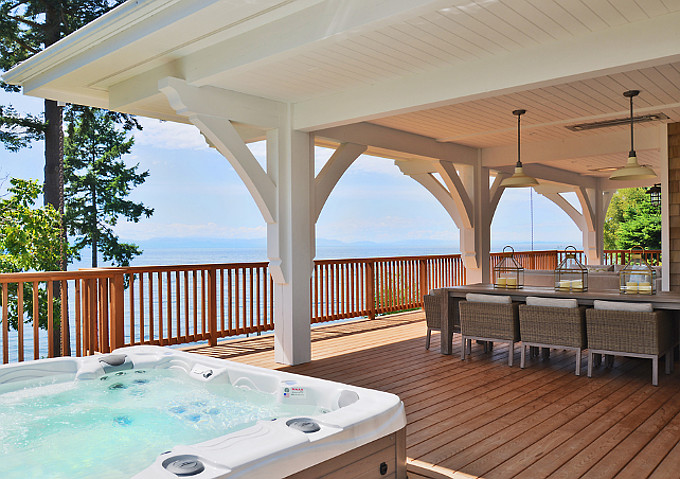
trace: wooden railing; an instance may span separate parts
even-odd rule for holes
[[[422,307],[423,295],[431,289],[446,286],[465,284],[465,272],[460,255],[443,255],[439,256],[394,257],[362,259],[316,260],[311,285],[312,307],[312,322],[316,323],[341,319],[366,316],[372,318],[380,314]]]
[[[544,251],[537,251],[515,252],[514,257],[519,264],[526,269],[535,269],[539,270],[550,269],[554,269],[558,266],[560,259],[560,251],[554,250],[548,250]],[[499,264],[505,254],[502,252],[490,253],[490,265],[492,269]]]
[[[274,288],[266,262],[255,263],[113,268],[59,272],[0,274],[0,339],[3,363],[60,355],[60,349],[77,356],[109,351],[121,346],[145,344],[169,345],[205,341],[215,344],[219,338],[273,330],[274,304]],[[465,284],[466,274],[460,255],[427,256],[331,260],[316,260],[311,281],[311,321],[315,323],[365,316],[372,318],[376,315],[421,307],[424,293],[434,288]],[[554,269],[561,259],[562,251],[516,252],[515,257],[527,269]],[[606,263],[627,261],[627,251],[605,251]],[[30,327],[21,320],[10,331],[10,318],[30,319],[39,316],[46,329],[40,329],[37,320]],[[648,251],[648,262],[659,262],[659,251]],[[501,259],[503,253],[491,253],[491,267]]]
[[[606,264],[624,265],[629,262],[631,250],[605,250],[604,253],[603,263]],[[661,250],[645,250],[642,257],[651,265],[658,265],[661,261]]]

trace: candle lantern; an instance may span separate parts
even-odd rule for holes
[[[564,252],[565,257],[554,271],[554,276],[555,290],[565,292],[583,292],[588,290],[588,269],[577,259],[577,249],[573,246],[568,246]]]
[[[619,273],[620,289],[620,294],[644,294],[651,295],[656,293],[656,271],[644,260],[644,249],[641,247],[636,247],[630,250],[628,263],[624,267]]]
[[[516,260],[514,256],[514,250],[510,245],[503,248],[502,260],[493,268],[494,277],[493,282],[495,288],[519,289],[523,287],[524,279],[524,269]]]

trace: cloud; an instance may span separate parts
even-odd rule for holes
[[[205,140],[196,127],[192,125],[170,122],[162,122],[157,120],[140,117],[139,120],[143,127],[143,131],[134,133],[136,145],[153,147],[153,148],[173,150],[181,149],[188,150],[208,150],[209,147]]]

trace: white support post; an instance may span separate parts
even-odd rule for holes
[[[462,168],[463,183],[467,191],[471,193],[473,208],[473,224],[471,228],[460,229],[460,245],[461,253],[466,270],[466,279],[468,284],[483,283],[490,283],[490,226],[493,215],[491,208],[489,181],[489,169],[481,166],[481,161],[475,166]]]
[[[311,306],[310,283],[315,253],[315,218],[314,147],[312,134],[293,130],[291,106],[214,88],[196,88],[179,79],[167,78],[160,82],[159,90],[166,95],[173,108],[197,126],[208,142],[227,158],[246,185],[267,224],[267,251],[270,262],[270,272],[275,284],[275,361],[285,364],[300,364],[311,360]],[[253,125],[267,129],[267,167],[265,171],[256,160],[232,123],[233,118],[249,118]],[[349,148],[353,153],[361,148]],[[328,184],[328,194],[333,185]]]
[[[291,129],[289,119],[279,128],[267,134],[268,166],[276,165],[275,180],[277,187],[277,222],[268,224],[267,236],[268,254],[270,261],[270,270],[275,283],[275,362],[291,365],[311,361],[311,302],[310,281],[313,269],[313,259],[315,255],[314,186],[314,148],[312,135]]]

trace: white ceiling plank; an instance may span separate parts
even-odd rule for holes
[[[575,16],[572,13],[571,9],[566,9],[554,0],[528,0],[530,4],[544,12],[548,16],[556,21],[558,19],[563,28],[572,35],[577,35],[586,33],[592,31]]]
[[[570,41],[556,42],[533,49],[529,49],[488,60],[468,63],[466,69],[454,68],[437,72],[392,79],[367,87],[352,89],[299,103],[295,107],[295,128],[307,130],[361,120],[366,120],[413,109],[438,106],[442,103],[454,103],[476,98],[489,97],[514,90],[527,90],[529,85],[538,86],[555,84],[598,76],[607,71],[629,70],[640,61],[640,67],[680,60],[680,30],[674,27],[680,23],[680,14],[676,13],[633,24],[626,25],[603,32],[596,32]],[[620,48],[621,41],[635,35],[636,42],[625,50]],[[598,49],[591,48],[593,44],[601,45]]]
[[[610,2],[605,0],[606,1],[588,1],[586,2],[588,6],[592,11],[606,22],[610,26],[616,26],[626,24],[627,20]]]
[[[588,6],[588,2],[581,0],[555,0],[563,9],[568,11],[591,31],[596,31],[607,27],[609,25],[592,10]]]
[[[613,2],[610,0],[610,2],[615,9],[621,13],[628,22],[632,22],[642,20],[653,16],[639,5],[635,0],[614,0]]]
[[[640,8],[644,10],[650,17],[661,15],[669,13],[669,10],[664,4],[661,0],[634,0]]]
[[[278,55],[286,55],[298,48],[321,41],[332,42],[335,36],[343,35],[349,31],[357,32],[377,22],[385,22],[386,18],[403,15],[428,5],[438,4],[437,0],[347,0],[342,2],[324,2],[310,7],[302,14],[292,15],[207,48],[183,60],[186,70],[185,77],[189,83],[200,85],[209,83],[212,77],[228,70],[241,67],[266,59],[270,61]]]

